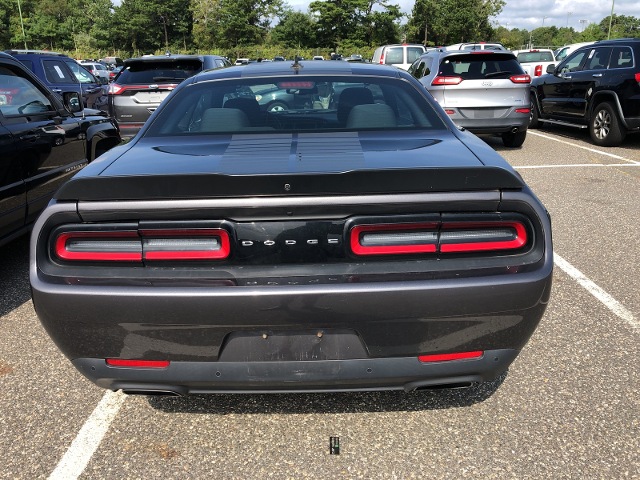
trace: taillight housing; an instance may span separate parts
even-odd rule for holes
[[[59,260],[66,262],[105,262],[114,263],[183,261],[206,260],[223,260],[230,256],[230,234],[223,228],[120,228],[111,226],[104,228],[84,228],[80,225],[69,229],[61,227],[54,232],[52,244],[53,256]]]
[[[119,85],[115,83],[113,83],[109,86],[108,93],[110,95],[118,95],[122,93],[126,88],[125,86]]]
[[[534,76],[541,76],[542,74],[542,65],[536,65],[534,71]]]
[[[432,82],[432,85],[435,86],[458,85],[463,81],[462,77],[458,76],[436,76]]]
[[[527,74],[521,74],[517,75],[510,76],[510,80],[514,83],[519,84],[529,84],[531,81],[531,77]]]
[[[451,220],[438,221],[385,223],[384,222],[360,224],[356,221],[349,229],[348,238],[351,251],[355,256],[368,256],[433,254],[438,255],[481,253],[523,253],[532,240],[527,221],[519,219],[487,219],[455,221]]]

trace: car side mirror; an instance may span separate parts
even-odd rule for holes
[[[79,112],[83,110],[83,108],[79,93],[75,92],[66,92],[63,96],[63,101],[65,106],[70,112],[75,113]]]
[[[551,73],[549,74],[555,73],[556,64],[551,64],[549,65],[548,65],[546,69],[546,73]]]

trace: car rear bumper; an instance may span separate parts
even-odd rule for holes
[[[76,368],[88,378],[101,387],[113,390],[121,389],[129,394],[176,395],[218,393],[265,393],[394,390],[411,391],[422,388],[467,386],[474,383],[493,380],[506,370],[518,354],[519,350],[493,350],[484,352],[481,358],[473,359],[424,363],[413,357],[316,361],[230,362],[173,362],[165,369],[146,369],[110,367],[101,359],[82,358],[72,361]]]
[[[498,118],[471,118],[462,114],[456,109],[452,109],[455,113],[448,115],[454,123],[469,130],[474,133],[502,133],[509,132],[514,130],[521,131],[527,130],[529,124],[530,118],[528,113],[524,114],[513,111],[506,115]],[[450,110],[447,106],[447,110]]]

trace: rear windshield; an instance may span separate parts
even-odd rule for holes
[[[244,133],[272,134],[277,133],[338,131],[444,129],[445,125],[422,91],[410,83],[396,78],[381,78],[342,76],[309,77],[297,76],[276,79],[264,78],[209,81],[192,84],[176,92],[161,109],[144,136],[189,135]]]
[[[472,54],[448,57],[444,58],[440,65],[440,75],[445,76],[458,76],[465,80],[469,80],[491,78],[507,78],[513,75],[524,73],[523,69],[512,54],[486,53],[488,54],[477,53]]]
[[[539,62],[553,62],[554,60],[552,52],[546,52],[522,52],[517,54],[517,59],[520,63]]]
[[[425,52],[423,48],[419,47],[407,47],[407,63],[412,63],[418,58]]]
[[[400,47],[390,47],[386,50],[385,55],[385,64],[400,64],[404,63],[403,56],[403,47],[399,46]]]
[[[118,84],[140,84],[163,83],[174,83],[179,82],[197,73],[202,70],[202,62],[199,60],[185,60],[181,61],[159,61],[149,62],[142,61],[129,64],[121,73],[118,78]]]

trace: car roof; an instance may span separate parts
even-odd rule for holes
[[[5,50],[5,52],[15,57],[20,56],[32,55],[51,56],[70,58],[66,55],[62,53],[51,51],[37,50],[10,49],[12,50]]]
[[[202,61],[202,56],[196,55],[150,55],[150,56],[131,58],[124,60],[125,67],[134,63],[144,63],[167,62],[189,60],[195,60]]]
[[[499,57],[510,56],[508,57],[516,58],[516,55],[512,51],[506,50],[497,51],[495,50],[478,50],[474,51],[466,50],[448,50],[438,49],[440,50],[435,50],[422,54],[419,58],[437,56],[441,58],[448,57],[463,56],[467,56],[472,55],[478,58],[483,58],[482,55],[489,55]]]
[[[298,73],[302,74],[323,75],[363,75],[397,77],[402,76],[402,71],[390,65],[384,65],[356,62],[320,62],[309,60],[297,62],[298,67],[294,67],[295,63],[291,61],[279,62],[257,62],[242,66],[233,66],[220,70],[204,72],[192,77],[193,81],[205,81],[209,79],[224,77],[229,78],[294,75]],[[404,72],[408,77],[412,78],[408,73]]]

